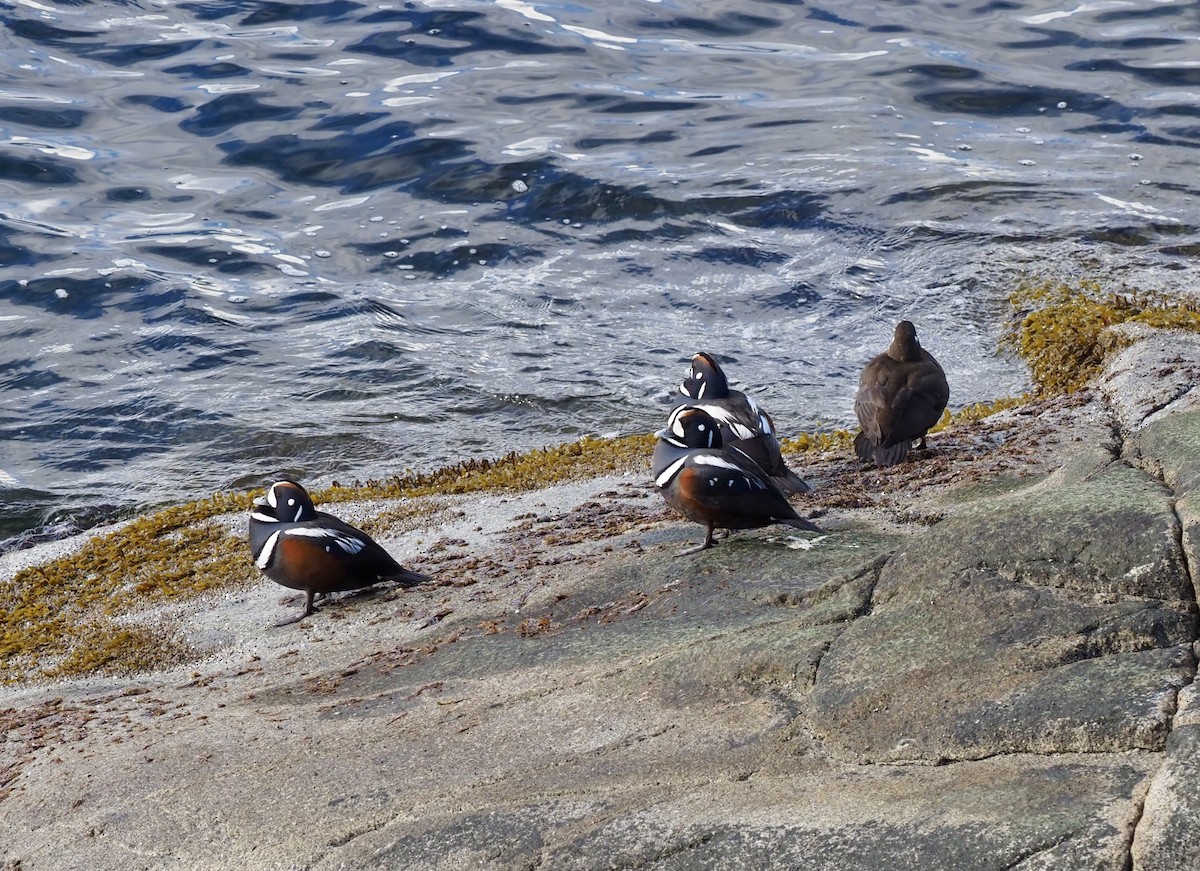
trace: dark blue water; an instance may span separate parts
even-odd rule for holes
[[[1025,389],[1021,366],[994,353],[1009,312],[1003,298],[1020,274],[1101,275],[1140,287],[1191,289],[1200,247],[1200,19],[1195,2],[1100,0],[1096,2],[593,2],[112,2],[0,2],[0,500],[0,537],[35,525],[193,497],[291,474],[313,483],[364,478],[571,440],[581,435],[657,428],[693,350],[726,355],[732,381],[762,399],[786,433],[849,424],[858,368],[887,343],[894,320],[910,317],[950,374],[953,408]]]

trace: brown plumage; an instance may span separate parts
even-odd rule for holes
[[[896,326],[893,340],[886,352],[875,357],[864,367],[855,401],[855,412],[862,428],[853,442],[858,457],[881,466],[890,466],[905,460],[915,439],[924,447],[926,432],[938,422],[949,400],[949,388],[944,372],[934,357],[920,346],[914,325],[908,321],[902,321]]]
[[[735,447],[755,461],[784,493],[811,493],[811,487],[787,466],[783,459],[773,419],[753,398],[730,387],[726,376],[716,357],[707,352],[697,352],[693,357],[689,376],[679,385],[678,392],[689,398],[686,405],[702,409],[719,423],[723,444],[727,447]]]
[[[429,582],[431,578],[403,568],[376,542],[364,532],[327,513],[317,511],[304,487],[293,481],[281,481],[272,485],[264,496],[257,498],[249,518],[249,535],[252,555],[256,565],[269,578],[282,586],[304,591],[306,595],[304,611],[300,616],[277,625],[297,622],[314,613],[314,596],[361,589],[384,580],[392,580],[406,586]]]
[[[701,407],[682,406],[671,411],[667,427],[659,433],[652,460],[655,482],[669,505],[687,518],[705,526],[706,534],[702,545],[683,551],[681,555],[713,547],[715,529],[754,529],[773,524],[781,524],[821,534],[821,529],[798,514],[772,479],[749,455],[737,448],[723,445],[719,422]]]

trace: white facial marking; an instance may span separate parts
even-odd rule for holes
[[[272,485],[268,491],[266,497],[267,504],[272,508],[277,508],[277,496],[275,492],[275,485]]]
[[[288,501],[288,506],[293,506],[296,504],[296,500],[294,498],[290,498]]]
[[[663,488],[667,486],[680,470],[688,458],[686,456],[675,461],[671,464],[661,473],[655,479],[656,486]]]
[[[276,523],[280,522],[278,518],[272,515],[267,515],[257,511],[253,511],[250,518],[261,522]]]
[[[261,570],[265,570],[271,562],[281,531],[276,531],[269,536],[255,561],[256,566]]]
[[[297,522],[300,520],[304,510],[302,506],[297,509],[294,519],[293,517],[293,522]]]

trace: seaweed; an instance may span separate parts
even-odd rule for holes
[[[20,571],[0,589],[0,681],[8,683],[39,678],[58,678],[94,673],[125,673],[177,664],[195,653],[168,629],[153,630],[121,619],[157,603],[192,599],[203,593],[259,582],[244,535],[234,535],[217,518],[250,510],[252,493],[224,493],[160,510],[88,539],[75,553]],[[981,419],[1040,397],[1077,391],[1091,383],[1113,343],[1104,339],[1104,330],[1117,323],[1136,322],[1155,327],[1200,331],[1200,313],[1195,302],[1168,294],[1106,289],[1097,281],[1026,280],[1009,294],[1015,317],[1000,339],[1001,348],[1016,352],[1029,368],[1034,393],[975,404],[943,416],[934,431]],[[421,498],[435,495],[526,491],[627,469],[646,469],[655,439],[649,434],[613,438],[587,437],[572,443],[490,459],[469,459],[427,472],[408,471],[387,479],[335,484],[312,493],[317,504]],[[853,434],[843,429],[794,435],[780,443],[786,453],[850,451]],[[377,517],[367,523],[374,531],[384,532],[408,512],[381,506]]]
[[[1196,302],[1185,297],[1158,292],[1145,292],[1126,288],[1106,289],[1099,281],[1090,279],[1073,282],[1029,279],[1021,282],[1008,298],[1016,314],[1013,322],[1000,339],[1001,348],[1013,351],[1027,364],[1037,395],[1051,395],[1074,392],[1087,386],[1099,373],[1108,348],[1102,339],[1105,330],[1117,324],[1131,322],[1157,328],[1200,331],[1200,314]]]

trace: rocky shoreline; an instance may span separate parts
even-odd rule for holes
[[[1175,871],[1200,868],[1200,700],[1194,683],[1200,651],[1195,583],[1200,529],[1200,336],[1127,327],[1112,332],[1111,354],[1094,388],[1029,404],[931,436],[931,451],[895,469],[868,469],[842,452],[804,455],[801,473],[817,491],[795,503],[830,533],[815,539],[777,528],[735,535],[701,555],[674,557],[701,530],[667,513],[644,467],[520,494],[458,495],[337,509],[352,521],[386,509],[416,518],[380,540],[407,566],[438,576],[438,584],[339,597],[297,627],[272,628],[298,599],[267,581],[149,608],[123,620],[181,635],[193,653],[181,665],[132,675],[18,683],[0,689],[0,850],[5,868],[543,868],[1080,869]],[[65,544],[3,557],[0,581]],[[221,519],[240,537],[244,516]]]

